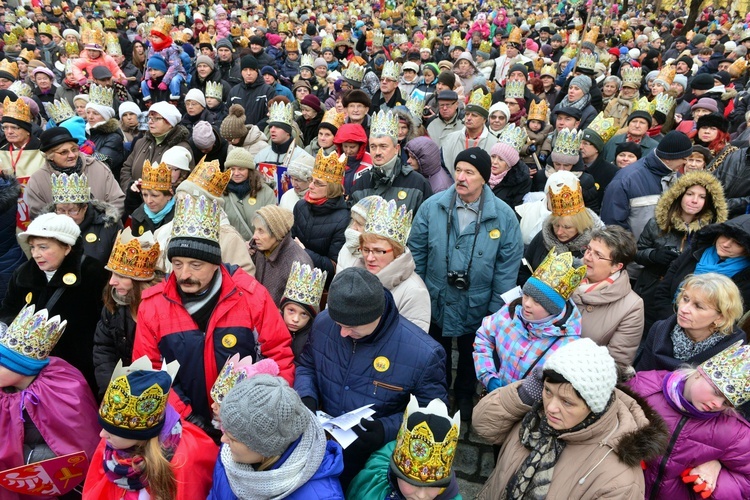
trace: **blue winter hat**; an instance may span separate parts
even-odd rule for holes
[[[553,316],[559,315],[565,307],[565,299],[558,293],[548,285],[539,279],[531,276],[523,286],[523,293],[529,296],[541,305],[548,312]]]
[[[167,69],[167,64],[163,57],[159,55],[155,55],[148,59],[147,68],[157,70],[166,73]]]
[[[71,136],[76,139],[79,147],[83,145],[86,140],[86,122],[82,117],[78,116],[74,116],[62,122],[59,126],[66,129],[70,132]]]

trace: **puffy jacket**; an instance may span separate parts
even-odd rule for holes
[[[101,317],[96,327],[96,331],[94,335],[93,358],[99,397],[103,396],[110,382],[111,376],[118,361],[122,360],[124,366],[129,366],[132,361],[132,355],[136,323],[130,312],[130,306],[118,305],[114,312],[110,312],[106,307],[102,308]]]
[[[326,288],[335,275],[335,264],[339,253],[345,242],[345,231],[350,218],[348,209],[343,197],[329,199],[321,205],[315,205],[302,200],[294,206],[294,224],[291,230],[292,238],[298,238],[303,243],[308,254],[317,268],[327,271],[328,275]]]
[[[189,89],[196,88],[205,94],[206,90],[207,82],[218,83],[222,83],[222,101],[226,102],[232,85],[229,82],[222,78],[222,74],[220,69],[217,65],[205,79],[200,78],[197,73],[197,68],[192,71],[189,85]]]
[[[12,273],[27,260],[17,240],[15,227],[18,210],[18,198],[20,191],[20,185],[15,177],[10,177],[0,174],[0,303],[4,299]]]
[[[750,202],[750,147],[744,147],[727,155],[722,161],[718,161],[721,154],[710,164],[707,167],[721,183],[724,189],[724,195],[726,199],[730,217],[745,213]]]
[[[750,490],[750,424],[738,416],[723,414],[708,420],[697,419],[675,410],[666,399],[663,393],[663,379],[671,373],[664,371],[648,371],[639,373],[628,382],[629,386],[647,401],[666,423],[671,435],[667,452],[660,457],[647,460],[644,472],[646,487],[646,499],[692,500],[699,497],[682,480],[681,475],[683,471],[713,460],[719,460],[722,464],[716,487],[710,498],[717,500],[733,500],[747,497]]]
[[[495,186],[492,190],[497,197],[513,208],[523,203],[523,197],[531,190],[532,182],[528,166],[522,161],[518,161],[509,171],[500,183]]]
[[[186,128],[178,124],[169,131],[161,142],[157,144],[156,139],[151,133],[147,131],[144,136],[137,141],[134,145],[133,150],[125,161],[120,174],[120,185],[124,193],[128,190],[132,182],[142,177],[143,165],[145,160],[149,160],[152,164],[160,161],[164,152],[173,147],[178,145],[190,150],[190,146],[188,142],[189,134]],[[194,159],[191,159],[189,163],[191,170],[195,165]]]
[[[619,144],[626,142],[627,134],[618,134],[610,139],[605,145],[600,155],[607,162],[614,164],[616,155],[616,149]],[[659,143],[647,135],[644,136],[639,144],[642,151],[642,159],[655,149],[658,144]]]
[[[475,244],[475,223],[471,223],[461,232],[459,228],[456,206],[455,186],[426,200],[416,214],[408,243],[416,265],[416,271],[424,281],[430,294],[433,323],[442,328],[444,336],[459,336],[476,332],[483,318],[497,311],[503,305],[502,294],[514,287],[523,250],[522,237],[518,221],[512,209],[493,195],[488,185],[484,185],[484,202]],[[469,290],[461,290],[449,285],[447,279],[449,271],[466,271],[472,249],[474,254],[469,275],[470,286]],[[452,221],[451,234],[446,230],[449,213]],[[450,254],[445,256],[450,247]]]
[[[229,90],[235,86],[242,84],[243,80],[241,74],[241,65],[239,59],[234,59],[227,63],[216,60],[216,67],[220,73],[221,77],[220,79],[229,83]]]
[[[437,398],[447,403],[447,389],[445,381],[445,352],[440,345],[416,326],[399,315],[390,292],[384,289],[386,307],[379,324],[372,334],[360,340],[340,336],[340,328],[330,317],[327,310],[322,312],[315,318],[312,332],[299,360],[294,388],[302,398],[309,397],[314,399],[320,409],[335,417],[371,403],[376,413],[372,416],[383,423],[386,443],[395,439],[411,394],[415,396],[422,407]],[[386,360],[388,366],[383,372],[374,367],[375,358]]]
[[[433,193],[441,192],[449,188],[454,182],[449,173],[442,167],[439,147],[430,137],[421,136],[413,139],[406,144],[405,150],[416,158],[419,168],[419,173],[423,175],[428,181]]]
[[[182,367],[173,386],[181,401],[171,399],[179,413],[186,417],[193,412],[210,423],[211,416],[209,392],[226,360],[235,353],[257,360],[260,356],[274,359],[279,366],[280,374],[291,385],[295,379],[290,335],[276,307],[266,289],[242,269],[220,266],[222,281],[218,299],[205,332],[199,330],[194,320],[182,304],[174,273],[165,281],[145,291],[138,312],[136,334],[133,351],[133,360],[147,354],[155,366],[161,366],[162,358],[167,362],[177,359]]]
[[[351,195],[351,201],[354,205],[360,200],[368,196],[377,195],[387,200],[394,200],[400,205],[404,205],[415,214],[422,203],[432,195],[432,190],[426,178],[415,171],[407,164],[402,164],[401,159],[397,158],[395,162],[391,176],[387,177],[380,168],[374,166],[368,170],[357,180]]]
[[[108,165],[117,179],[119,177],[120,171],[125,160],[125,155],[123,147],[124,141],[124,136],[120,128],[120,122],[116,118],[112,118],[88,130],[88,137],[96,146],[95,150],[96,158]]]
[[[255,125],[262,121],[267,117],[268,109],[268,102],[277,95],[274,87],[265,84],[260,75],[255,82],[248,84],[243,82],[236,85],[230,90],[228,101],[228,105],[239,104],[245,109],[246,124]]]

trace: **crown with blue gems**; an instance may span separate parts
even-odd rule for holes
[[[393,240],[403,246],[405,246],[411,229],[413,215],[412,211],[407,211],[406,205],[400,205],[394,200],[387,201],[377,196],[369,206],[364,232]]]
[[[383,66],[381,74],[381,78],[387,78],[398,81],[400,79],[401,71],[401,65],[393,61],[386,61]]]
[[[524,98],[525,92],[526,87],[524,82],[519,80],[515,80],[511,81],[507,81],[505,87],[505,99],[516,98]]]
[[[305,67],[313,68],[314,66],[314,59],[312,55],[308,54],[305,54],[301,56],[300,61],[300,68]]]
[[[269,124],[273,124],[274,122],[286,124],[291,126],[294,119],[293,107],[291,103],[286,104],[282,102],[276,102],[271,105],[269,109],[269,118],[268,120]]]
[[[549,287],[561,296],[564,300],[568,299],[579,285],[585,276],[586,272],[586,266],[581,266],[577,268],[573,268],[573,257],[571,252],[565,252],[557,255],[554,247],[552,247],[543,262],[537,267],[532,276]]]
[[[642,77],[642,68],[625,67],[621,69],[622,85],[634,88],[639,88],[641,83]]]
[[[422,486],[447,486],[451,479],[451,470],[456,453],[460,428],[460,411],[451,418],[445,403],[435,398],[426,407],[421,408],[415,396],[411,395],[398,433],[394,451],[391,460],[390,468],[398,477],[412,484]],[[429,423],[444,420],[449,426],[449,430],[440,442],[436,439]],[[413,419],[415,414],[422,418]]]
[[[736,409],[750,401],[750,355],[750,346],[738,341],[718,354],[701,364],[699,368],[721,392]]]
[[[205,155],[195,167],[187,179],[216,198],[221,198],[231,178],[231,171],[229,168],[224,172],[221,171],[219,159],[207,162],[205,160]]]
[[[316,311],[319,306],[327,276],[327,272],[307,264],[302,264],[298,261],[294,261],[288,278],[283,296],[283,298],[306,305],[313,307]]]
[[[578,156],[580,153],[580,146],[583,135],[583,131],[579,131],[576,129],[568,130],[570,129],[564,129],[559,131],[552,151],[563,155],[574,156]]]
[[[617,124],[615,119],[611,117],[605,117],[604,113],[600,112],[589,125],[586,130],[590,130],[596,133],[601,139],[605,143],[615,135],[618,129]]]
[[[210,82],[206,82],[205,97],[208,98],[214,98],[220,101],[224,100],[223,99],[223,84],[219,82],[214,82],[208,81]]]
[[[649,101],[647,97],[644,96],[637,101],[635,103],[632,109],[631,108],[631,113],[637,111],[644,111],[652,115],[656,108],[656,103],[653,101]]]
[[[51,176],[51,184],[53,204],[64,203],[88,203],[90,200],[90,189],[87,177],[84,173],[80,175],[76,173],[69,175],[64,173],[60,174],[53,173]]]
[[[547,122],[550,109],[546,99],[541,99],[539,104],[532,100],[530,104],[530,107],[527,119],[530,120],[537,120],[543,122]]]
[[[175,214],[173,220],[171,239],[180,238],[192,238],[209,240],[219,244],[219,233],[221,209],[217,200],[212,200],[202,195],[194,197],[186,193],[180,193],[175,204]]]
[[[425,106],[425,101],[420,97],[412,94],[407,100],[405,105],[413,117],[421,121],[423,113]]]
[[[366,71],[366,67],[359,65],[355,63],[350,63],[346,68],[343,73],[343,77],[348,80],[351,80],[358,83],[361,83],[364,77]]]
[[[654,103],[654,112],[660,112],[666,116],[673,108],[675,104],[675,98],[664,91],[656,96]]]
[[[330,155],[326,156],[321,148],[316,155],[314,167],[312,173],[312,177],[317,178],[330,183],[341,183],[343,179],[347,161],[345,153],[340,156],[334,151]]]
[[[381,110],[372,116],[370,131],[370,136],[389,136],[394,138],[398,137],[398,115],[389,110]]]
[[[585,69],[593,71],[597,62],[597,57],[595,53],[579,53],[576,65],[578,69]]]
[[[149,160],[145,160],[143,166],[142,175],[141,190],[170,191],[172,187],[171,170],[165,163],[156,163],[152,164]]]
[[[20,356],[35,363],[40,369],[46,366],[49,355],[64,332],[67,322],[62,320],[59,315],[49,318],[47,309],[35,310],[35,305],[31,304],[23,307],[11,324],[4,330],[4,324],[0,323],[0,351],[5,350],[0,357],[6,367],[13,362],[13,358]]]
[[[70,118],[76,116],[75,112],[66,98],[61,100],[55,100],[50,103],[43,103],[48,116],[54,123],[58,125]]]
[[[498,141],[509,145],[519,152],[526,144],[528,140],[528,133],[524,127],[519,127],[514,124],[508,124],[501,132]]]
[[[488,111],[492,104],[492,94],[488,92],[486,95],[481,88],[476,88],[470,95],[469,101],[467,106],[474,106],[482,108],[487,111]]]
[[[91,84],[89,90],[89,101],[90,103],[108,107],[113,107],[114,89],[102,86],[95,84]]]
[[[149,281],[154,279],[156,263],[160,255],[160,245],[155,240],[151,231],[147,231],[137,238],[133,235],[130,227],[120,231],[105,268],[109,271],[137,281]]]
[[[21,80],[15,80],[8,88],[8,90],[14,93],[18,97],[32,97],[33,93],[32,88]]]

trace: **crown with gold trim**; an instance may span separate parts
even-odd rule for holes
[[[154,278],[156,265],[161,249],[159,243],[155,240],[151,231],[147,231],[137,238],[133,235],[130,226],[119,232],[105,268],[106,270],[137,281],[149,281]]]
[[[403,246],[405,246],[411,229],[413,216],[412,211],[407,211],[407,207],[403,204],[399,205],[395,200],[391,200],[387,201],[380,197],[375,197],[368,210],[364,232],[393,240]]]
[[[641,84],[642,76],[642,68],[625,67],[621,69],[622,85],[634,88],[639,88]]]
[[[177,238],[189,238],[209,240],[218,245],[221,209],[218,201],[201,195],[196,198],[182,191],[177,197],[170,244]]]
[[[522,31],[520,27],[515,26],[512,30],[508,36],[508,43],[514,44],[518,46],[522,45],[521,44],[522,35]]]
[[[294,120],[294,111],[291,103],[286,104],[282,102],[276,102],[271,105],[269,109],[269,117],[268,122],[269,124],[278,123],[282,123],[291,126]]]
[[[589,28],[589,30],[583,38],[583,42],[589,42],[593,44],[596,44],[599,35],[600,29],[598,25],[594,25]]]
[[[567,301],[586,275],[586,266],[581,266],[577,268],[573,268],[573,255],[569,252],[565,252],[557,255],[553,246],[550,250],[546,257],[533,273],[532,277],[540,281],[549,287],[562,297],[562,298]]]
[[[729,402],[736,408],[741,406],[750,401],[750,356],[750,346],[744,345],[739,341],[699,365],[699,370],[708,377],[715,387],[719,389]]]
[[[744,73],[747,68],[748,64],[747,65],[747,60],[743,58],[738,58],[735,62],[731,64],[727,71],[728,71],[731,77],[736,78],[740,77]]]
[[[372,115],[370,131],[370,136],[387,136],[395,138],[398,138],[398,118],[397,114],[389,110],[379,110],[376,114]]]
[[[65,48],[66,53],[69,57],[72,56],[78,56],[80,53],[80,47],[78,43],[76,42],[65,42],[64,46]]]
[[[414,94],[412,94],[407,100],[405,105],[414,118],[421,122],[425,105],[425,101],[420,97]]]
[[[420,50],[422,49],[426,49],[431,51],[432,39],[425,37],[420,43]]]
[[[605,143],[615,135],[618,129],[618,124],[616,119],[611,117],[605,117],[604,113],[600,112],[589,125],[586,130],[594,131],[601,139]],[[584,140],[585,138],[585,130],[584,132]]]
[[[226,395],[233,387],[247,378],[252,367],[268,361],[271,370],[275,367],[275,375],[278,375],[278,365],[271,359],[266,359],[254,364],[251,355],[241,358],[238,352],[228,359],[219,374],[211,389],[210,394],[213,401],[221,405]]]
[[[450,47],[452,48],[456,47],[460,47],[464,49],[467,47],[467,41],[462,38],[460,31],[456,30],[451,34]]]
[[[26,37],[27,41],[30,40],[34,40],[36,34],[33,28],[26,28],[24,31],[24,36]]]
[[[656,96],[653,102],[654,104],[654,113],[659,112],[665,115],[668,115],[675,105],[676,99],[664,91]]]
[[[554,153],[571,156],[578,156],[580,153],[580,146],[583,135],[583,131],[579,131],[575,128],[571,130],[567,129],[559,130],[553,150]]]
[[[335,47],[335,40],[332,36],[328,35],[322,39],[321,44],[321,50],[331,49],[332,51]]]
[[[656,105],[655,101],[649,101],[647,97],[644,96],[634,103],[632,110],[631,108],[631,113],[637,111],[645,111],[651,115],[655,112]]]
[[[163,425],[169,392],[180,365],[176,360],[168,364],[164,363],[161,370],[154,370],[151,362],[146,355],[134,361],[128,368],[123,366],[121,359],[115,368],[99,409],[99,422],[105,430],[118,436],[130,439],[146,439],[158,435]]]
[[[154,20],[151,26],[150,33],[158,33],[164,36],[164,37],[168,37],[172,28],[172,25],[166,17],[159,17]]]
[[[519,127],[514,124],[508,124],[501,132],[498,141],[511,146],[517,151],[521,150],[528,140],[528,133],[524,127]]]
[[[582,212],[585,208],[582,191],[579,179],[571,172],[562,170],[554,173],[550,176],[546,184],[546,193],[550,208],[553,216],[569,216]]]
[[[54,204],[64,203],[83,204],[88,203],[91,198],[90,189],[87,177],[85,174],[78,175],[77,173],[70,175],[53,173],[51,176],[51,181],[52,199]]]
[[[27,84],[20,80],[16,80],[9,86],[8,90],[14,93],[18,97],[27,97],[31,98],[33,94],[32,88]]]
[[[66,98],[61,100],[55,100],[50,103],[43,103],[48,116],[55,124],[59,125],[66,120],[76,115],[75,112]]]
[[[110,107],[111,108],[113,106],[114,92],[113,88],[106,87],[95,84],[91,84],[89,90],[89,102],[93,104]]]
[[[106,39],[106,50],[107,54],[114,56],[115,55],[123,55],[122,50],[120,46],[119,41],[116,35],[112,33],[108,33]]]
[[[519,98],[523,99],[525,95],[525,91],[526,87],[524,82],[520,80],[514,80],[510,81],[507,81],[505,87],[505,99],[515,98]]]
[[[204,32],[199,34],[199,45],[207,45],[212,46],[211,36],[210,36],[208,32]]]
[[[380,31],[379,30],[374,32],[372,39],[372,43],[373,47],[383,47],[385,39],[385,34]]]
[[[359,65],[355,63],[350,63],[346,68],[343,73],[343,77],[348,80],[351,80],[360,85],[364,77],[366,71],[366,67]]]
[[[187,179],[216,198],[221,198],[231,178],[231,171],[229,168],[223,173],[220,168],[219,160],[205,162],[205,155],[195,167]]]
[[[29,123],[32,121],[30,108],[24,101],[23,99],[19,98],[15,101],[11,101],[7,96],[3,103],[3,116]]]
[[[434,399],[426,407],[421,408],[415,396],[411,394],[398,434],[392,458],[391,470],[399,477],[410,483],[428,486],[447,486],[451,480],[451,471],[457,448],[460,429],[460,411],[450,418],[446,405],[438,399]],[[436,439],[435,435],[430,426],[430,422],[436,422],[439,418],[449,425],[448,433]],[[411,418],[415,413],[421,418]]]
[[[220,82],[214,82],[209,81],[206,82],[205,97],[208,98],[214,98],[220,101],[224,100],[223,99],[223,84]]]
[[[285,49],[287,53],[292,52],[300,52],[299,43],[295,37],[288,37],[285,41],[284,43]]]
[[[156,163],[152,164],[149,160],[145,160],[143,166],[141,187],[141,190],[170,191],[172,188],[171,169],[164,163]]]
[[[577,69],[585,69],[593,71],[597,62],[597,57],[595,53],[585,53],[581,52],[578,56],[577,63]]]
[[[104,29],[107,30],[117,30],[117,26],[116,21],[114,18],[105,18],[103,23],[104,25]]]
[[[307,264],[302,264],[298,261],[294,261],[288,278],[282,300],[286,299],[313,307],[316,311],[318,310],[327,277],[327,272]]]
[[[386,61],[383,66],[381,74],[381,78],[387,78],[398,81],[400,79],[401,71],[401,66],[399,63],[392,61]]]
[[[476,88],[470,95],[469,101],[467,105],[467,111],[470,111],[469,106],[478,107],[488,111],[492,104],[492,94],[488,92],[486,95],[481,88]]]
[[[20,59],[27,63],[35,59],[34,52],[28,50],[24,48],[20,53],[18,57]]]
[[[339,156],[334,150],[330,155],[326,156],[321,148],[316,155],[314,167],[311,176],[333,184],[341,183],[343,179],[346,166],[347,158],[345,154]]]
[[[35,361],[34,366],[38,366],[39,370],[48,364],[47,358],[64,332],[68,321],[61,321],[59,314],[48,319],[48,312],[45,308],[35,312],[35,304],[25,305],[7,329],[0,322],[0,354],[11,361],[19,356]],[[33,373],[26,373],[27,376]]]
[[[532,100],[530,106],[529,113],[527,119],[530,120],[537,120],[543,122],[547,122],[548,118],[549,110],[549,106],[546,99],[541,99],[539,104]]]
[[[105,37],[104,32],[97,29],[90,28],[86,29],[83,29],[81,35],[81,39],[84,44],[87,48],[92,48],[102,50],[105,44]]]
[[[667,84],[665,86],[668,91],[673,82],[676,74],[676,66],[669,64],[668,65],[664,65],[660,71],[657,75],[655,79]]]
[[[330,124],[338,130],[344,123],[347,116],[343,113],[338,113],[334,107],[325,112],[321,124],[326,123]]]
[[[489,40],[485,40],[480,43],[478,50],[485,53],[490,54],[492,50],[492,44]]]
[[[572,32],[568,34],[567,39],[568,48],[572,48],[574,52],[577,48],[575,47],[578,43],[580,39],[580,35],[579,35],[578,31],[572,31]]]
[[[557,76],[557,71],[555,66],[553,65],[544,65],[541,70],[540,77],[543,76],[550,76],[554,78],[558,77]]]
[[[300,68],[305,67],[312,68],[310,69],[314,68],[314,59],[312,55],[308,54],[305,54],[301,56],[300,61]]]
[[[5,43],[8,47],[10,47],[18,45],[18,38],[16,34],[12,32],[10,33],[3,34],[3,39]]]

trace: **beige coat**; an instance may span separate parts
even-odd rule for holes
[[[246,125],[248,132],[243,143],[242,148],[246,149],[254,158],[257,153],[265,148],[269,145],[266,135],[255,125]],[[236,147],[230,144],[227,151],[229,152]]]
[[[668,435],[666,426],[647,404],[616,388],[614,402],[601,418],[585,429],[559,436],[567,443],[555,466],[547,500],[623,499],[642,500],[645,494],[644,476],[640,464],[641,460],[658,457],[665,451]],[[520,381],[494,391],[480,401],[473,411],[473,427],[478,435],[493,444],[503,444],[494,471],[477,498],[494,500],[499,498],[511,479],[530,452],[520,441],[519,434],[522,419],[531,408],[520,400],[516,389],[524,382]]]
[[[257,211],[261,208],[267,205],[275,205],[277,200],[276,196],[272,188],[265,184],[263,184],[262,188],[254,198],[246,197],[241,200],[233,192],[228,192],[223,196],[224,200],[224,210],[231,225],[241,234],[245,241],[249,241],[252,237],[254,232],[253,219]]]
[[[582,327],[581,336],[590,338],[599,345],[607,347],[610,354],[618,364],[631,365],[634,359],[642,336],[644,324],[644,307],[643,300],[631,288],[627,271],[623,271],[614,283],[600,287],[588,293],[584,293],[585,284],[578,288],[571,297],[581,313],[582,317]]]

